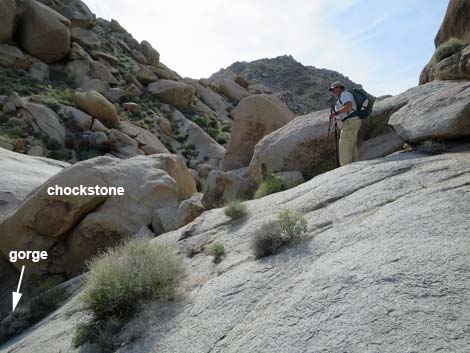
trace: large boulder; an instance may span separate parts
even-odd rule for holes
[[[13,35],[16,13],[16,4],[15,0],[2,0],[0,3],[0,43],[4,43],[10,41]]]
[[[27,195],[51,177],[56,174],[69,165],[68,163],[45,158],[30,157],[22,154],[16,153],[0,148],[0,168],[2,172],[0,174],[0,215],[4,214],[16,206],[27,197]]]
[[[127,121],[121,121],[119,125],[119,129],[124,133],[136,141],[138,145],[138,148],[145,152],[145,154],[170,153],[167,149],[154,134]]]
[[[25,6],[20,22],[19,29],[21,45],[28,53],[46,63],[51,63],[63,59],[68,53],[70,49],[70,30],[69,32],[70,21],[66,18],[47,6],[34,0],[28,0]]]
[[[152,83],[148,87],[148,91],[164,102],[178,107],[186,107],[190,105],[194,98],[194,91],[193,87],[185,83],[181,82],[177,82],[170,80],[166,80],[162,79]]]
[[[203,195],[202,193],[194,193],[189,199],[182,201],[179,205],[176,215],[176,228],[179,228],[191,222],[195,219],[205,211],[202,201]]]
[[[182,113],[177,110],[176,109],[172,116],[172,120],[178,124],[180,134],[186,136],[185,144],[188,146],[193,146],[197,155],[193,158],[200,163],[205,163],[217,169],[220,168],[221,163],[226,151],[225,148],[218,143],[207,133],[203,129],[193,122],[185,117]]]
[[[91,90],[87,92],[75,92],[74,97],[75,103],[80,110],[82,110],[101,121],[105,126],[111,128],[118,127],[120,119],[118,115],[117,111],[114,105],[110,102],[102,95],[94,90]]]
[[[78,163],[54,176],[27,197],[22,205],[0,222],[0,251],[6,255],[12,250],[49,250],[49,257],[46,263],[29,267],[29,273],[59,274],[76,275],[83,269],[84,262],[100,250],[117,242],[130,235],[135,234],[144,226],[149,226],[153,220],[154,210],[176,204],[190,197],[196,190],[194,178],[181,158],[169,154],[151,155],[122,160],[106,157],[100,157]],[[122,196],[49,196],[46,190],[57,185],[63,187],[69,186],[104,187],[114,186],[124,188],[125,192]],[[26,262],[20,261],[14,264],[17,269]]]
[[[109,136],[109,144],[112,154],[121,159],[126,159],[145,154],[139,147],[138,142],[126,134],[116,129],[111,129]]]
[[[25,107],[19,110],[22,119],[24,119],[33,128],[35,132],[47,136],[49,141],[54,141],[64,147],[66,132],[56,113],[45,105],[30,102],[25,104]]]
[[[151,45],[151,44],[146,41],[142,41],[139,46],[139,50],[145,57],[148,64],[154,66],[158,68],[160,55],[157,50],[154,49]]]
[[[25,70],[29,68],[31,64],[30,60],[28,59],[20,49],[14,46],[6,44],[0,44],[0,65],[7,67],[11,67],[17,69],[21,69]]]
[[[411,95],[416,96],[413,100],[408,100],[406,104],[391,116],[389,122],[393,127],[401,139],[410,143],[416,143],[425,140],[432,139],[436,139],[440,140],[464,138],[470,136],[470,120],[468,119],[470,112],[470,83],[466,82],[444,81],[436,81],[411,89],[396,97],[385,99],[384,104],[399,100],[403,100]]]
[[[293,120],[279,129],[272,132],[257,143],[249,166],[251,179],[259,183],[269,175],[276,172],[287,171],[300,171],[305,178],[310,178],[315,175],[331,169],[335,167],[335,159],[334,130],[331,130],[330,135],[328,140],[329,120],[328,122],[329,109],[320,111],[297,117]]]
[[[242,169],[226,172],[218,170],[211,171],[208,177],[202,200],[203,205],[208,209],[219,207],[222,207],[229,202],[235,200],[244,200],[250,198],[253,192],[252,185],[247,176],[247,168],[240,168]]]
[[[294,118],[294,114],[277,97],[270,95],[263,94],[249,97],[242,100],[233,112],[234,120],[232,131],[223,163],[223,170],[231,170],[243,167],[248,166],[252,158],[255,146],[263,137],[285,125]]]
[[[250,95],[249,94],[247,90],[243,87],[233,80],[229,79],[223,79],[219,86],[219,91],[226,96],[231,99],[237,102]]]
[[[76,42],[84,48],[90,50],[101,49],[101,41],[95,33],[90,30],[83,29],[78,27],[74,27],[70,33],[72,41]]]
[[[228,110],[232,105],[225,102],[224,99],[211,88],[203,85],[198,81],[193,79],[185,79],[185,82],[192,85],[195,90],[196,95],[208,106],[214,111],[216,112],[219,117],[224,118],[224,120],[230,120],[228,117]]]

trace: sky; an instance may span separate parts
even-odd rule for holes
[[[358,83],[373,95],[397,94],[417,85],[420,72],[434,53],[434,38],[444,17],[448,0],[279,0],[170,0],[160,1],[138,0],[85,0],[90,9],[99,17],[109,20],[113,17],[138,40],[148,40],[159,52],[161,61],[184,77],[199,78],[206,77],[236,61],[248,61],[285,55],[291,55],[303,64],[338,71]]]

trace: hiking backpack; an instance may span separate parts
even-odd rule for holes
[[[353,96],[357,106],[357,111],[350,115],[354,116],[358,115],[357,116],[362,119],[366,118],[371,114],[373,106],[375,101],[375,97],[374,97],[361,88],[353,88],[351,89],[347,89]]]

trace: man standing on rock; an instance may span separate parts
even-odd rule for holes
[[[343,166],[358,160],[357,136],[361,125],[361,120],[358,116],[354,114],[357,110],[357,106],[353,94],[345,89],[345,88],[339,81],[335,81],[330,85],[330,90],[338,99],[330,115],[330,119],[336,119],[338,126],[341,130],[339,142],[339,157],[340,165]]]

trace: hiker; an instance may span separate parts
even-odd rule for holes
[[[330,115],[330,120],[336,119],[337,124],[340,130],[341,130],[339,142],[339,161],[341,166],[351,163],[359,159],[358,155],[357,138],[358,133],[361,126],[361,118],[355,113],[357,110],[357,105],[353,94],[344,87],[339,81],[335,81],[330,85],[330,90],[338,99]]]

